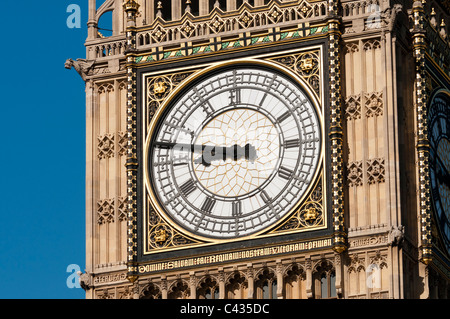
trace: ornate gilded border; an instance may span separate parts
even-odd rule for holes
[[[311,26],[307,22],[293,29],[281,32],[279,27],[270,28],[266,34],[253,35],[249,32],[241,33],[239,37],[231,40],[218,37],[211,38],[208,43],[193,46],[190,42],[186,43],[182,43],[180,47],[176,49],[166,50],[162,47],[153,48],[151,53],[137,56],[135,60],[137,64],[149,63],[169,60],[174,58],[191,57],[206,53],[227,51],[235,49],[241,49],[263,45],[271,44],[315,36],[321,36],[328,32],[328,25],[319,25]]]
[[[330,105],[331,119],[329,136],[331,141],[331,196],[332,200],[333,238],[333,249],[339,253],[343,252],[347,247],[347,236],[344,223],[344,182],[343,177],[344,173],[343,156],[343,140],[342,115],[342,103],[341,88],[342,84],[341,73],[341,54],[340,50],[341,34],[340,30],[341,22],[338,16],[338,1],[329,0],[329,14],[331,18],[328,23],[329,28],[329,46],[328,51],[329,55],[330,73],[329,81],[330,97],[331,98]]]
[[[304,199],[298,210],[279,227],[263,232],[256,237],[246,238],[246,240],[268,236],[322,229],[327,228],[326,198],[324,194],[326,177],[323,173],[325,157],[323,157],[319,175],[315,186]],[[207,245],[214,245],[218,242],[210,242],[194,238],[185,234],[169,223],[151,206],[151,200],[146,199],[145,214],[143,236],[145,236],[143,246],[145,255],[162,252]],[[300,49],[293,50],[288,54],[278,53],[260,59],[274,62],[285,68],[289,69],[304,80],[305,84],[309,86],[310,94],[315,95],[317,106],[323,115],[324,109],[322,104],[323,86],[322,76],[323,72],[322,52],[321,46],[316,48]],[[177,80],[188,78],[191,73],[195,72],[196,69],[154,74],[150,76],[143,76],[142,82],[148,88],[142,92],[142,98],[146,106],[143,111],[144,138],[147,138],[148,123],[155,112],[180,84],[186,85]],[[324,136],[324,124],[322,128],[322,136]],[[325,150],[325,138],[322,145]]]
[[[128,279],[134,282],[137,278],[137,187],[137,173],[138,169],[137,150],[137,141],[136,137],[137,131],[137,107],[136,98],[137,88],[136,73],[134,63],[134,54],[136,50],[136,16],[140,5],[133,0],[127,0],[123,6],[127,16],[127,28],[126,32],[127,50],[127,141],[128,139],[126,164],[127,170],[127,206],[128,216],[127,220],[128,226],[128,239],[127,243],[128,251],[127,265],[128,269]]]
[[[432,259],[432,245],[431,222],[431,202],[429,180],[429,143],[428,139],[427,106],[426,51],[427,53],[425,22],[425,11],[422,3],[415,1],[413,8],[413,47],[416,66],[415,98],[417,122],[417,139],[416,150],[418,162],[418,185],[420,229],[421,261],[426,264],[430,263]]]

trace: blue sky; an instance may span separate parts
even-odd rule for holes
[[[65,282],[70,273],[66,272],[68,265],[76,264],[85,270],[85,110],[84,83],[74,70],[65,70],[64,63],[67,58],[85,58],[84,42],[87,35],[86,27],[88,0],[55,0],[43,1],[27,0],[19,2],[3,1],[0,13],[0,31],[2,35],[2,44],[0,52],[2,73],[0,131],[2,142],[0,161],[2,170],[0,181],[0,268],[2,275],[0,287],[0,298],[44,298],[84,298],[84,290],[75,288],[69,289]],[[67,27],[66,21],[69,14],[65,11],[70,4],[78,4],[81,8],[81,29],[71,29]]]

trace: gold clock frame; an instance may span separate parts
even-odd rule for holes
[[[307,92],[318,115],[322,137],[319,163],[310,184],[295,206],[278,221],[264,229],[246,236],[233,239],[217,239],[205,237],[192,233],[175,223],[164,211],[150,185],[149,174],[147,164],[143,165],[143,178],[144,182],[142,186],[143,197],[142,210],[142,234],[143,254],[146,255],[189,248],[194,248],[227,243],[247,241],[253,239],[324,229],[328,228],[327,201],[327,177],[324,170],[326,160],[325,155],[325,142],[326,138],[325,123],[323,64],[324,59],[323,54],[324,48],[321,44],[305,48],[289,50],[270,54],[257,55],[251,58],[234,59],[224,62],[207,63],[180,69],[173,69],[166,72],[146,72],[142,74],[142,87],[146,87],[146,79],[153,76],[157,78],[165,77],[170,78],[177,74],[186,73],[191,73],[169,92],[164,91],[169,87],[161,81],[154,81],[154,94],[164,95],[149,121],[147,97],[149,88],[142,90],[142,125],[142,138],[144,142],[143,155],[143,163],[147,163],[151,138],[158,122],[164,111],[185,87],[189,85],[192,80],[197,79],[215,70],[232,65],[244,64],[264,66],[275,70],[291,79]],[[303,213],[307,204],[313,202],[321,208],[319,215],[322,220],[310,227],[288,226],[290,219],[298,220]],[[317,65],[316,69],[320,88],[318,91],[313,88],[309,80],[310,76],[307,72],[311,70],[311,54],[315,55]],[[295,65],[284,62],[287,57],[304,57],[309,54],[306,61],[301,61],[299,68],[305,68],[302,73]],[[312,200],[314,194],[318,188],[321,192],[321,198]],[[150,212],[156,214],[156,221],[152,220],[154,224],[150,227]],[[170,236],[181,238],[178,243],[174,243]]]

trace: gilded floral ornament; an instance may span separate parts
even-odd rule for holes
[[[160,81],[154,84],[154,88],[153,90],[155,95],[157,95],[164,94],[167,88],[166,84],[164,82]]]
[[[161,42],[165,40],[167,32],[159,25],[158,25],[152,33],[152,38],[157,42]]]
[[[212,21],[209,25],[210,29],[215,33],[218,33],[223,31],[224,27],[224,23],[222,19],[221,19],[216,15],[212,20]]]
[[[195,242],[178,232],[170,226],[164,222],[164,221],[159,215],[159,214],[152,210],[149,210],[148,215],[148,240],[147,249],[150,250],[160,249],[193,244]]]
[[[124,2],[123,6],[125,11],[133,10],[136,11],[139,9],[140,5],[134,0],[128,0]]]
[[[271,11],[268,16],[269,16],[269,18],[273,23],[277,23],[281,20],[282,14],[281,10],[277,7],[275,6]]]
[[[241,15],[238,20],[241,25],[245,28],[246,28],[250,27],[253,22],[253,18],[254,19],[247,11],[244,11]]]
[[[307,1],[303,1],[299,6],[299,12],[303,18],[307,18],[311,17],[313,12],[312,13],[312,8]]]
[[[192,36],[192,35],[195,30],[195,26],[188,20],[189,21],[186,21],[184,25],[181,27],[181,31],[184,36],[188,38]]]

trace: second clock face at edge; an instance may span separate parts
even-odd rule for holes
[[[277,223],[293,210],[315,179],[322,154],[322,133],[319,112],[309,97],[295,80],[274,70],[248,65],[229,68],[205,74],[169,103],[154,125],[148,151],[148,166],[150,188],[167,216],[178,225],[191,233],[205,238],[228,239],[244,237],[263,230]]]
[[[441,233],[447,253],[450,253],[450,96],[446,94],[438,94],[433,100],[430,107],[428,120],[430,148],[430,163],[431,193],[434,204],[438,228]]]

